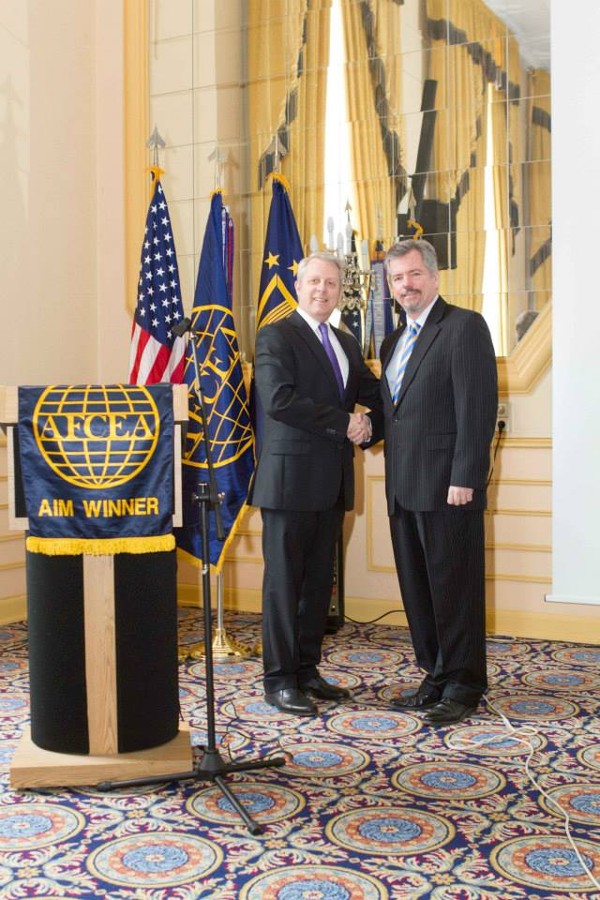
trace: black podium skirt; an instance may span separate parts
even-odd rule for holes
[[[114,556],[114,622],[115,640],[117,748],[119,753],[150,749],[174,739],[178,735],[179,714],[176,581],[176,554],[174,550],[144,554],[118,554]],[[88,695],[86,683],[86,647],[94,637],[86,634],[84,599],[84,565],[82,556],[50,556],[27,552],[28,621],[32,742],[41,748],[53,752],[90,754]]]

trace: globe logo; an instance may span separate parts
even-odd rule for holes
[[[40,396],[33,413],[33,434],[41,454],[54,473],[71,485],[88,489],[105,489],[117,487],[135,478],[151,459],[157,445],[160,429],[160,419],[157,407],[151,395],[142,385],[118,385],[48,386]]]
[[[226,467],[252,449],[254,438],[243,381],[237,337],[231,311],[223,305],[204,306],[195,323],[198,357],[203,362],[199,365],[202,395],[207,431],[211,438],[212,462],[215,468]],[[202,411],[198,402],[192,397],[183,464],[188,466],[206,469],[207,465],[204,447]],[[186,357],[185,379],[196,384],[193,353]]]

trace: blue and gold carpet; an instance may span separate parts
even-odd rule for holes
[[[353,691],[353,699],[340,707],[319,701],[321,715],[313,720],[285,716],[263,703],[259,658],[215,662],[216,735],[222,757],[233,762],[284,754],[286,766],[226,775],[227,785],[265,832],[253,836],[217,785],[195,780],[100,793],[95,788],[14,792],[9,785],[10,762],[29,716],[26,624],[0,627],[0,898],[111,898],[243,900],[389,900],[396,898],[432,898],[438,900],[520,900],[524,898],[600,898],[600,646],[502,638],[489,639],[490,705],[482,703],[475,716],[455,727],[434,729],[423,726],[420,717],[389,710],[389,696],[413,689],[419,680],[407,630],[391,626],[349,624],[326,640],[322,674]],[[192,659],[180,663],[181,714],[190,727],[194,747],[207,739],[204,662]],[[226,634],[251,646],[259,639],[259,617],[239,614],[225,618]],[[191,610],[180,611],[180,648],[202,641],[202,613]]]

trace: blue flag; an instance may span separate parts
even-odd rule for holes
[[[341,313],[341,322],[347,331],[354,336],[362,352],[364,352],[364,319],[363,312],[359,305],[354,308],[344,307]]]
[[[265,325],[286,317],[297,307],[295,283],[298,266],[304,254],[297,226],[288,193],[288,182],[282,175],[273,172],[272,176],[272,197],[267,226],[260,282],[259,299],[256,322],[256,331]],[[262,445],[263,423],[263,414],[258,395],[252,377],[251,392],[251,410],[254,427],[256,451],[258,456]]]
[[[219,572],[227,544],[234,534],[236,524],[245,501],[254,465],[253,435],[232,308],[231,291],[231,261],[233,257],[233,226],[220,192],[215,192],[212,197],[199,266],[191,327],[195,337],[206,428],[217,491],[224,496],[220,507],[226,541],[218,540],[214,512],[210,514],[209,561]],[[183,528],[175,530],[178,547],[196,560],[202,560],[202,535],[200,525],[200,509],[194,498],[200,483],[208,484],[209,475],[200,404],[195,388],[196,372],[191,341],[186,356],[184,380],[189,386],[189,421],[183,463]]]
[[[256,331],[264,325],[286,317],[296,308],[297,299],[294,285],[299,262],[304,256],[302,245],[288,194],[287,182],[280,174],[273,174],[272,197],[267,227],[260,283],[259,300],[256,323]]]
[[[366,333],[366,354],[369,358],[378,359],[381,345],[384,338],[394,330],[393,303],[385,271],[384,259],[385,254],[381,245],[378,241],[371,261],[370,280],[365,329]]]

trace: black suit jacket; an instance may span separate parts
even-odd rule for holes
[[[255,360],[255,382],[264,415],[263,441],[248,499],[252,505],[266,508],[305,511],[325,510],[334,506],[342,491],[345,510],[352,509],[354,501],[353,445],[346,437],[349,420],[348,414],[358,403],[370,409],[381,410],[382,404],[378,380],[367,367],[354,337],[338,329],[334,331],[349,361],[349,372],[344,398],[341,399],[331,364],[321,343],[303,317],[295,311],[287,318],[261,328],[257,334]]]
[[[393,403],[385,372],[396,344],[405,327],[404,323],[382,343],[380,356],[382,365],[381,390],[384,403],[386,494],[389,514],[393,513],[396,500],[403,508],[414,511],[429,511],[447,508],[447,493],[450,485],[474,488],[474,497],[468,508],[483,509],[486,503],[486,484],[490,462],[490,444],[494,434],[497,410],[497,369],[495,353],[487,324],[480,314],[451,305],[438,297],[421,331],[407,366],[397,404]]]

